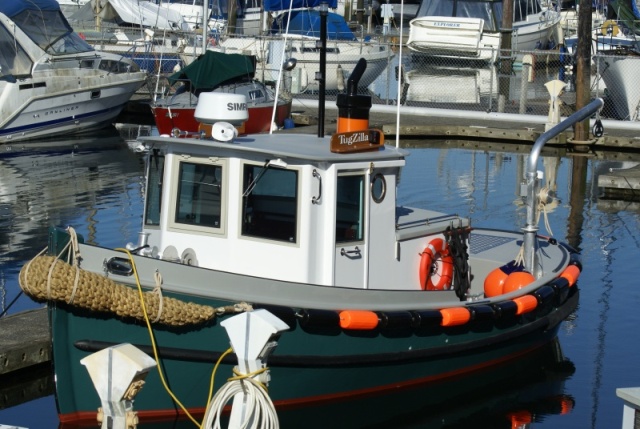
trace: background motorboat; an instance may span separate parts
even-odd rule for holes
[[[0,143],[12,142],[55,135],[79,133],[108,125],[121,111],[134,93],[145,83],[147,75],[132,62],[120,56],[96,51],[72,30],[55,0],[18,0],[0,3],[0,43],[2,54],[0,58]]]

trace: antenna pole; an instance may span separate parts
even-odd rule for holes
[[[318,118],[318,137],[324,137],[325,95],[325,89],[326,81],[325,77],[326,71],[326,51],[327,29],[328,2],[320,2],[320,27],[321,25],[320,34],[320,70],[316,77],[319,82],[319,95]]]

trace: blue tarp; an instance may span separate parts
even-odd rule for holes
[[[52,11],[60,10],[59,3],[55,0],[0,0],[0,12],[10,17],[12,17],[26,10],[37,10]]]
[[[311,8],[316,7],[320,5],[321,1],[325,1],[328,3],[328,7],[334,9],[337,7],[337,0],[294,0],[291,4],[291,0],[264,0],[263,5],[265,11],[281,11],[293,9],[307,8]]]
[[[318,11],[314,10],[291,11],[291,20],[287,33],[320,38],[320,15]],[[327,20],[327,39],[332,40],[356,40],[355,36],[342,16],[334,13],[328,13]],[[287,19],[290,13],[284,13],[277,18],[274,23],[271,30],[272,34],[282,34],[286,32],[287,28]]]

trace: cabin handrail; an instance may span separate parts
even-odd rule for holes
[[[542,149],[549,140],[557,136],[566,129],[575,124],[589,117],[597,111],[604,105],[604,101],[600,98],[596,98],[588,104],[568,117],[558,124],[546,131],[537,138],[530,153],[525,174],[526,196],[526,225],[523,229],[524,265],[525,269],[538,278],[541,273],[540,267],[537,261],[537,255],[535,247],[537,230],[538,206],[536,203],[536,198],[539,192],[539,180],[537,170],[538,159]]]

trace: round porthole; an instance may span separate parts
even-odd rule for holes
[[[386,193],[386,180],[382,174],[378,173],[373,178],[371,184],[371,192],[372,198],[376,203],[380,203],[384,200]]]

